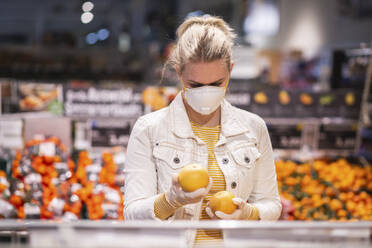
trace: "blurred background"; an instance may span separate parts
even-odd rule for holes
[[[166,107],[174,98],[180,88],[174,72],[168,68],[162,78],[163,65],[174,44],[176,27],[187,17],[209,14],[223,17],[234,29],[238,35],[234,49],[235,64],[227,98],[234,105],[262,116],[267,124],[275,154],[279,188],[284,207],[281,220],[372,220],[372,137],[371,116],[372,112],[371,83],[372,1],[354,0],[206,0],[202,1],[160,0],[94,0],[90,1],[32,0],[1,0],[0,5],[0,193],[0,216],[4,218],[63,219],[123,219],[123,188],[125,184],[122,173],[128,139],[134,123],[139,116]]]

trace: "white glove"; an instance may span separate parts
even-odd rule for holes
[[[206,212],[212,220],[213,219],[234,220],[257,220],[259,216],[258,215],[258,211],[256,207],[248,203],[244,202],[244,200],[240,198],[233,198],[233,202],[237,207],[237,209],[231,214],[227,214],[221,211],[216,211],[215,213],[210,209],[209,204],[207,204],[206,211]]]
[[[211,188],[212,184],[212,179],[210,176],[208,186],[205,188],[201,188],[192,192],[186,192],[182,190],[181,186],[178,181],[178,176],[179,175],[175,174],[172,177],[172,184],[169,191],[165,193],[165,197],[168,203],[174,207],[176,208],[180,207],[184,205],[200,202],[207,194]]]
[[[209,217],[214,220],[217,220],[218,218],[213,212],[209,206],[209,201],[206,206],[206,209],[205,210]]]

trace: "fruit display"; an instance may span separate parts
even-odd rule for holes
[[[73,181],[74,163],[66,154],[66,148],[57,137],[52,136],[47,138],[42,137],[37,139],[26,142],[24,151],[18,151],[12,163],[11,194],[9,201],[17,210],[18,218],[39,218],[43,219],[62,218],[77,219],[81,209],[70,211],[70,206],[78,204],[79,200],[70,191],[71,185]]]
[[[57,137],[52,136],[40,138],[26,142],[25,149],[16,153],[11,168],[11,177],[7,178],[5,173],[0,170],[0,190],[2,194],[0,201],[0,217],[7,218],[34,219],[56,219],[73,220],[81,218],[98,219],[123,219],[123,204],[124,200],[122,192],[123,181],[122,170],[122,164],[125,158],[122,149],[114,149],[109,152],[105,152],[99,157],[92,159],[90,154],[85,151],[80,152],[77,165],[67,156],[65,147]]]
[[[236,210],[237,206],[233,203],[232,199],[235,197],[231,192],[225,191],[221,191],[219,192],[218,192],[212,196],[209,202],[209,206],[213,212],[214,214],[216,211],[220,211],[223,212],[227,214],[231,214]]]
[[[287,105],[289,104],[291,100],[290,96],[288,92],[284,90],[281,90],[278,94],[278,96],[279,100],[282,105]]]
[[[197,164],[190,164],[185,166],[181,169],[181,170],[178,175],[178,179],[181,186],[184,191],[188,192],[192,192],[200,188],[205,188],[208,186],[209,180],[208,170],[201,165]]]
[[[354,93],[350,92],[348,92],[345,96],[345,100],[344,98],[346,105],[350,106],[354,105],[355,101],[355,97]]]
[[[265,92],[257,92],[254,96],[254,101],[259,104],[264,104],[268,103],[268,98]]]
[[[333,221],[338,220],[342,221],[351,220],[372,220],[372,168],[370,165],[362,166],[348,162],[346,159],[341,158],[335,161],[331,161],[326,159],[321,159],[305,163],[298,163],[288,160],[287,161],[281,160],[276,161],[276,168],[279,192],[285,205],[285,219],[290,220],[329,220]]]
[[[313,99],[309,94],[305,93],[301,93],[300,96],[300,102],[305,105],[311,105],[313,103]]]
[[[16,209],[15,208],[7,199],[9,199],[10,195],[9,187],[9,183],[7,179],[6,173],[4,171],[0,170],[0,219],[3,218],[8,218],[15,217],[16,213]]]
[[[92,159],[88,152],[84,151],[80,152],[77,165],[76,177],[81,186],[82,187],[75,192],[87,207],[88,218],[93,220],[100,219],[117,219],[121,220],[124,219],[123,214],[123,210],[124,200],[122,191],[120,187],[123,186],[123,181],[117,180],[121,177],[122,168],[119,168],[117,164],[123,162],[119,159],[123,156],[121,149],[113,153],[105,152],[99,158]]]
[[[319,103],[322,105],[329,105],[333,103],[335,99],[336,98],[332,95],[324,95],[319,98]]]

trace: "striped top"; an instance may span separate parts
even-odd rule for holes
[[[224,176],[217,162],[213,149],[215,145],[219,139],[220,130],[220,126],[211,127],[207,127],[201,126],[194,122],[190,121],[194,134],[202,140],[207,145],[208,151],[208,171],[211,178],[212,176],[213,183],[211,189],[207,195],[204,199],[202,203],[202,207],[201,211],[200,220],[206,220],[210,219],[208,215],[205,210],[206,205],[211,197],[211,196],[220,191],[225,190],[226,184]],[[197,232],[195,242],[196,245],[201,243],[210,242],[222,242],[222,234],[221,230],[206,230],[198,229]]]

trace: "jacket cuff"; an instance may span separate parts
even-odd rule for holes
[[[259,213],[259,209],[255,206],[251,204],[250,203],[251,209],[251,210],[250,214],[248,218],[248,220],[259,220],[260,218]]]
[[[155,199],[154,204],[154,212],[156,217],[162,220],[164,220],[168,218],[172,215],[174,214],[174,213],[178,208],[173,206],[166,200],[165,193],[164,193]]]

